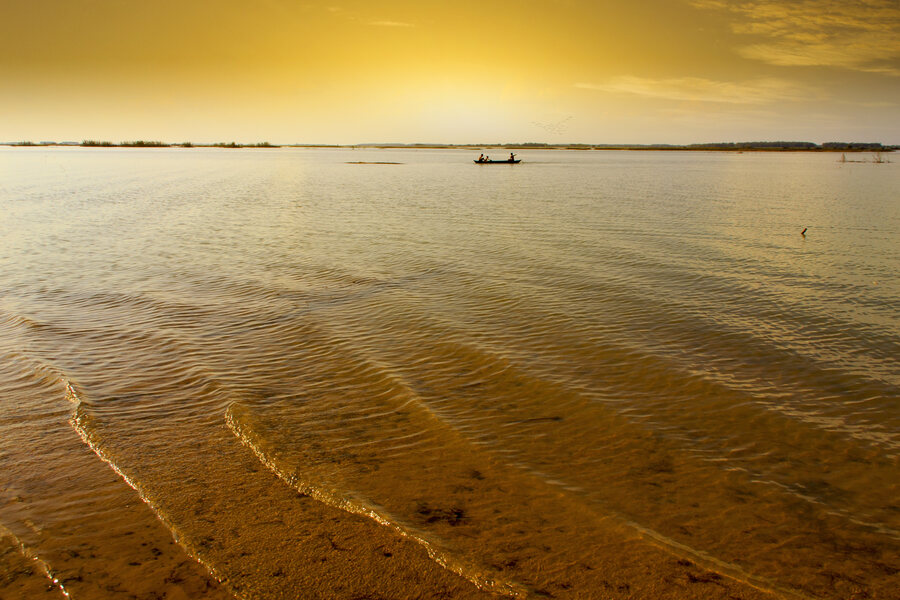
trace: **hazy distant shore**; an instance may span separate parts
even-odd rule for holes
[[[460,149],[471,150],[494,149],[523,150],[618,150],[641,151],[697,151],[740,152],[891,152],[900,149],[900,145],[887,145],[869,142],[830,142],[819,144],[808,142],[759,142],[705,143],[681,145],[659,144],[549,144],[542,143],[434,144],[373,143],[337,145],[333,144],[272,144],[268,142],[250,143],[225,142],[211,143],[194,143],[190,142],[172,143],[157,141],[127,141],[119,142],[87,140],[80,142],[30,141],[4,142],[0,145],[19,147],[56,147],[169,148],[272,148],[291,147],[296,148],[379,149]]]

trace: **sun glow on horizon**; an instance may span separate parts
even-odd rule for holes
[[[627,6],[610,0],[521,1],[513,8],[465,1],[449,5],[398,0],[294,4],[285,0],[266,0],[250,7],[237,0],[141,3],[120,0],[18,2],[4,2],[0,34],[0,109],[7,118],[0,122],[0,142],[22,139],[163,139],[170,141],[268,140],[281,143],[437,142],[678,143],[764,139],[900,141],[900,8],[894,0],[868,0],[863,3],[815,0],[784,3],[777,0],[652,0]]]

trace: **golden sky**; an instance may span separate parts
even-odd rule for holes
[[[513,2],[412,0],[153,0],[0,0],[0,140],[62,140],[269,141],[274,143],[491,142],[680,143],[759,140],[866,141],[900,144],[900,0],[517,0]]]

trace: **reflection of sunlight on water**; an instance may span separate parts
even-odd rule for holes
[[[863,173],[840,168],[820,154],[519,151],[525,163],[509,169],[477,168],[468,150],[123,150],[43,149],[66,169],[46,173],[37,154],[0,151],[12,174],[2,194],[0,261],[9,290],[0,300],[0,345],[23,371],[0,374],[0,382],[37,420],[23,428],[6,419],[0,426],[51,468],[43,504],[0,509],[3,527],[22,516],[55,528],[50,513],[74,501],[60,473],[77,464],[115,477],[90,454],[71,454],[71,432],[41,395],[20,392],[34,363],[77,383],[86,401],[75,425],[143,496],[188,552],[237,593],[275,595],[311,585],[342,597],[372,593],[395,598],[441,588],[454,597],[482,597],[479,588],[560,597],[760,597],[759,587],[786,596],[841,598],[896,589],[898,396],[900,335],[896,241],[900,222],[889,163]],[[87,532],[82,528],[54,543],[35,537],[33,548],[60,570],[87,569],[100,581],[126,577],[129,559],[106,570],[57,556]],[[131,498],[129,489],[110,492],[94,475],[84,480],[95,510],[143,522],[108,498]],[[3,465],[26,452],[11,445]],[[149,525],[136,535],[155,540]]]

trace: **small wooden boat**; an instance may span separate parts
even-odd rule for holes
[[[517,164],[521,162],[521,159],[509,160],[501,160],[503,161],[494,160],[480,161],[476,159],[473,161],[477,164]]]

